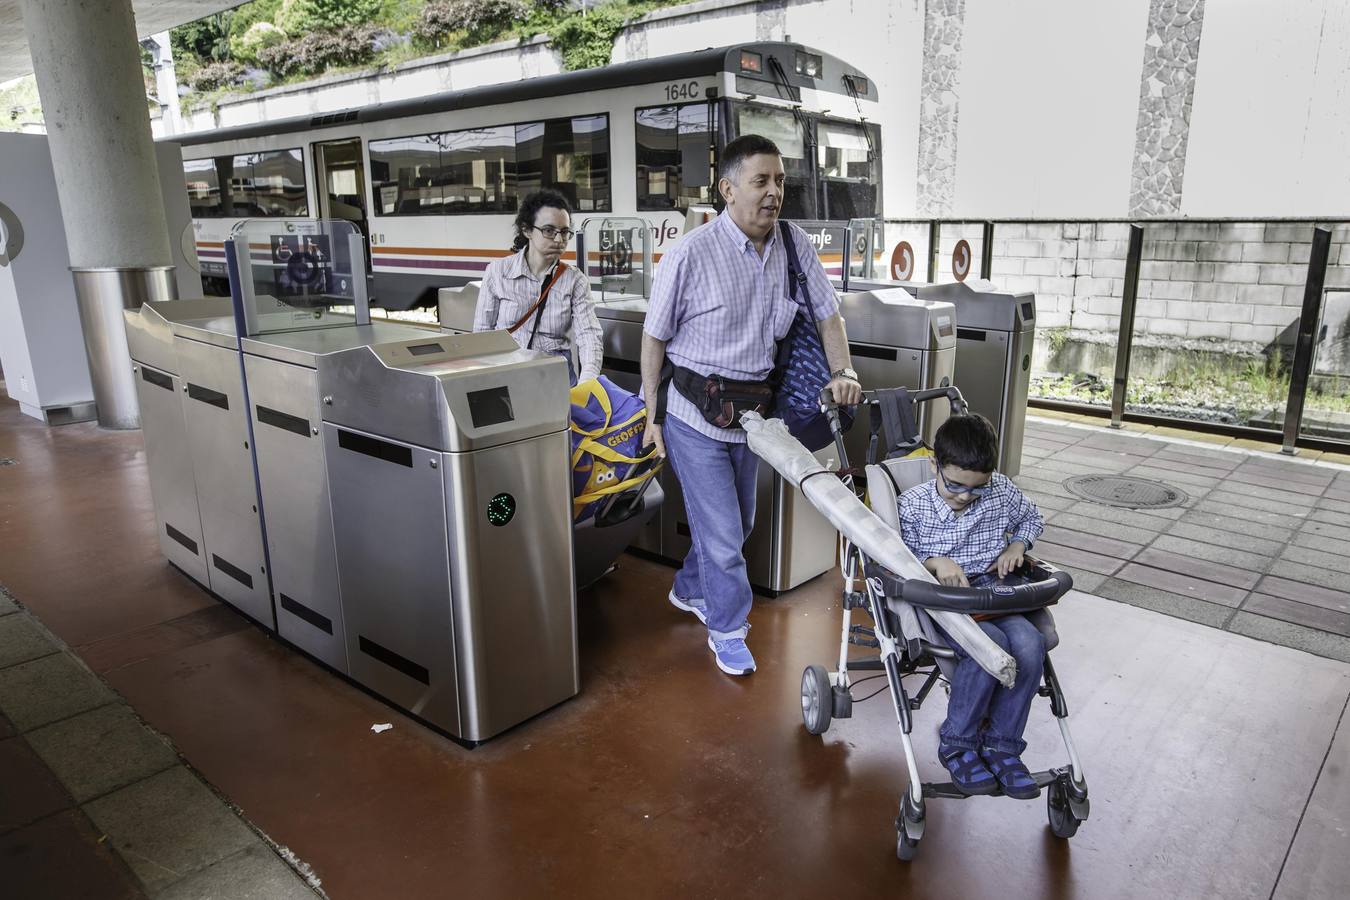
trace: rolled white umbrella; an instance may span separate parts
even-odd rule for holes
[[[799,486],[807,498],[835,527],[870,558],[905,579],[936,580],[911,552],[900,537],[790,434],[784,422],[779,419],[765,419],[753,412],[746,412],[740,418],[750,449],[783,476]],[[969,615],[948,611],[925,610],[980,666],[1006,687],[1012,688],[1016,677],[1016,660],[992,640]]]

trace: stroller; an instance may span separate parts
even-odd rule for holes
[[[955,588],[915,579],[906,580],[885,569],[841,536],[843,623],[838,669],[830,673],[821,665],[808,665],[802,676],[801,699],[804,728],[813,735],[824,734],[833,719],[852,716],[854,671],[879,671],[886,680],[898,719],[909,779],[895,824],[899,859],[913,859],[924,832],[927,799],[967,799],[951,782],[922,783],[911,740],[912,719],[939,680],[950,681],[957,657],[939,633],[928,611],[983,612],[1024,612],[1046,638],[1043,684],[1037,693],[1048,698],[1069,756],[1069,765],[1032,774],[1039,788],[1047,789],[1048,824],[1055,837],[1070,839],[1089,815],[1088,787],[1067,726],[1068,709],[1048,653],[1059,641],[1048,609],[1073,586],[1069,575],[1028,557],[1020,572],[1028,582],[1014,586]],[[863,401],[870,409],[873,431],[865,475],[871,509],[898,534],[897,498],[901,492],[930,478],[930,457],[925,455],[915,413],[921,403],[946,400],[953,415],[967,414],[966,403],[955,386],[911,393],[902,388],[865,392]],[[823,393],[821,406],[830,419],[844,479],[857,493],[832,398]],[[876,658],[849,659],[850,645],[880,650]],[[851,624],[854,609],[867,611],[872,626]],[[924,679],[916,692],[906,689],[903,679],[912,675]]]

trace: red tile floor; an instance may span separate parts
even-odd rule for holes
[[[1085,897],[1334,897],[1350,878],[1343,838],[1350,787],[1350,742],[1342,722],[1350,692],[1350,665],[1120,603],[1074,593],[1056,613],[1064,639],[1056,655],[1092,793],[1092,817],[1068,844],[1048,835],[1044,803],[987,799],[932,804],[920,857],[907,866],[894,857],[892,822],[905,779],[893,714],[880,696],[817,739],[801,729],[797,683],[804,664],[829,661],[838,641],[837,578],[829,573],[776,600],[756,602],[751,640],[761,669],[749,679],[729,679],[714,668],[696,622],[665,604],[671,569],[634,558],[579,600],[581,695],[471,752],[431,732],[236,616],[159,558],[139,433],[103,432],[90,424],[49,429],[0,401],[0,456],[19,460],[0,470],[0,583],[88,662],[258,827],[312,866],[330,897],[736,896]],[[1065,761],[1053,721],[1044,705],[1033,712],[1028,761],[1040,767]],[[925,775],[936,776],[935,734],[942,706],[940,691],[919,715],[915,738]],[[372,734],[376,722],[393,722],[393,731]]]

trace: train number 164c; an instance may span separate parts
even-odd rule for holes
[[[699,84],[695,81],[680,83],[672,83],[665,86],[666,100],[693,99],[698,99],[700,92]]]

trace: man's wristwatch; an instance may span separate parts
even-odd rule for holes
[[[858,382],[859,380],[857,373],[850,366],[831,372],[831,377],[834,378],[843,377]]]

